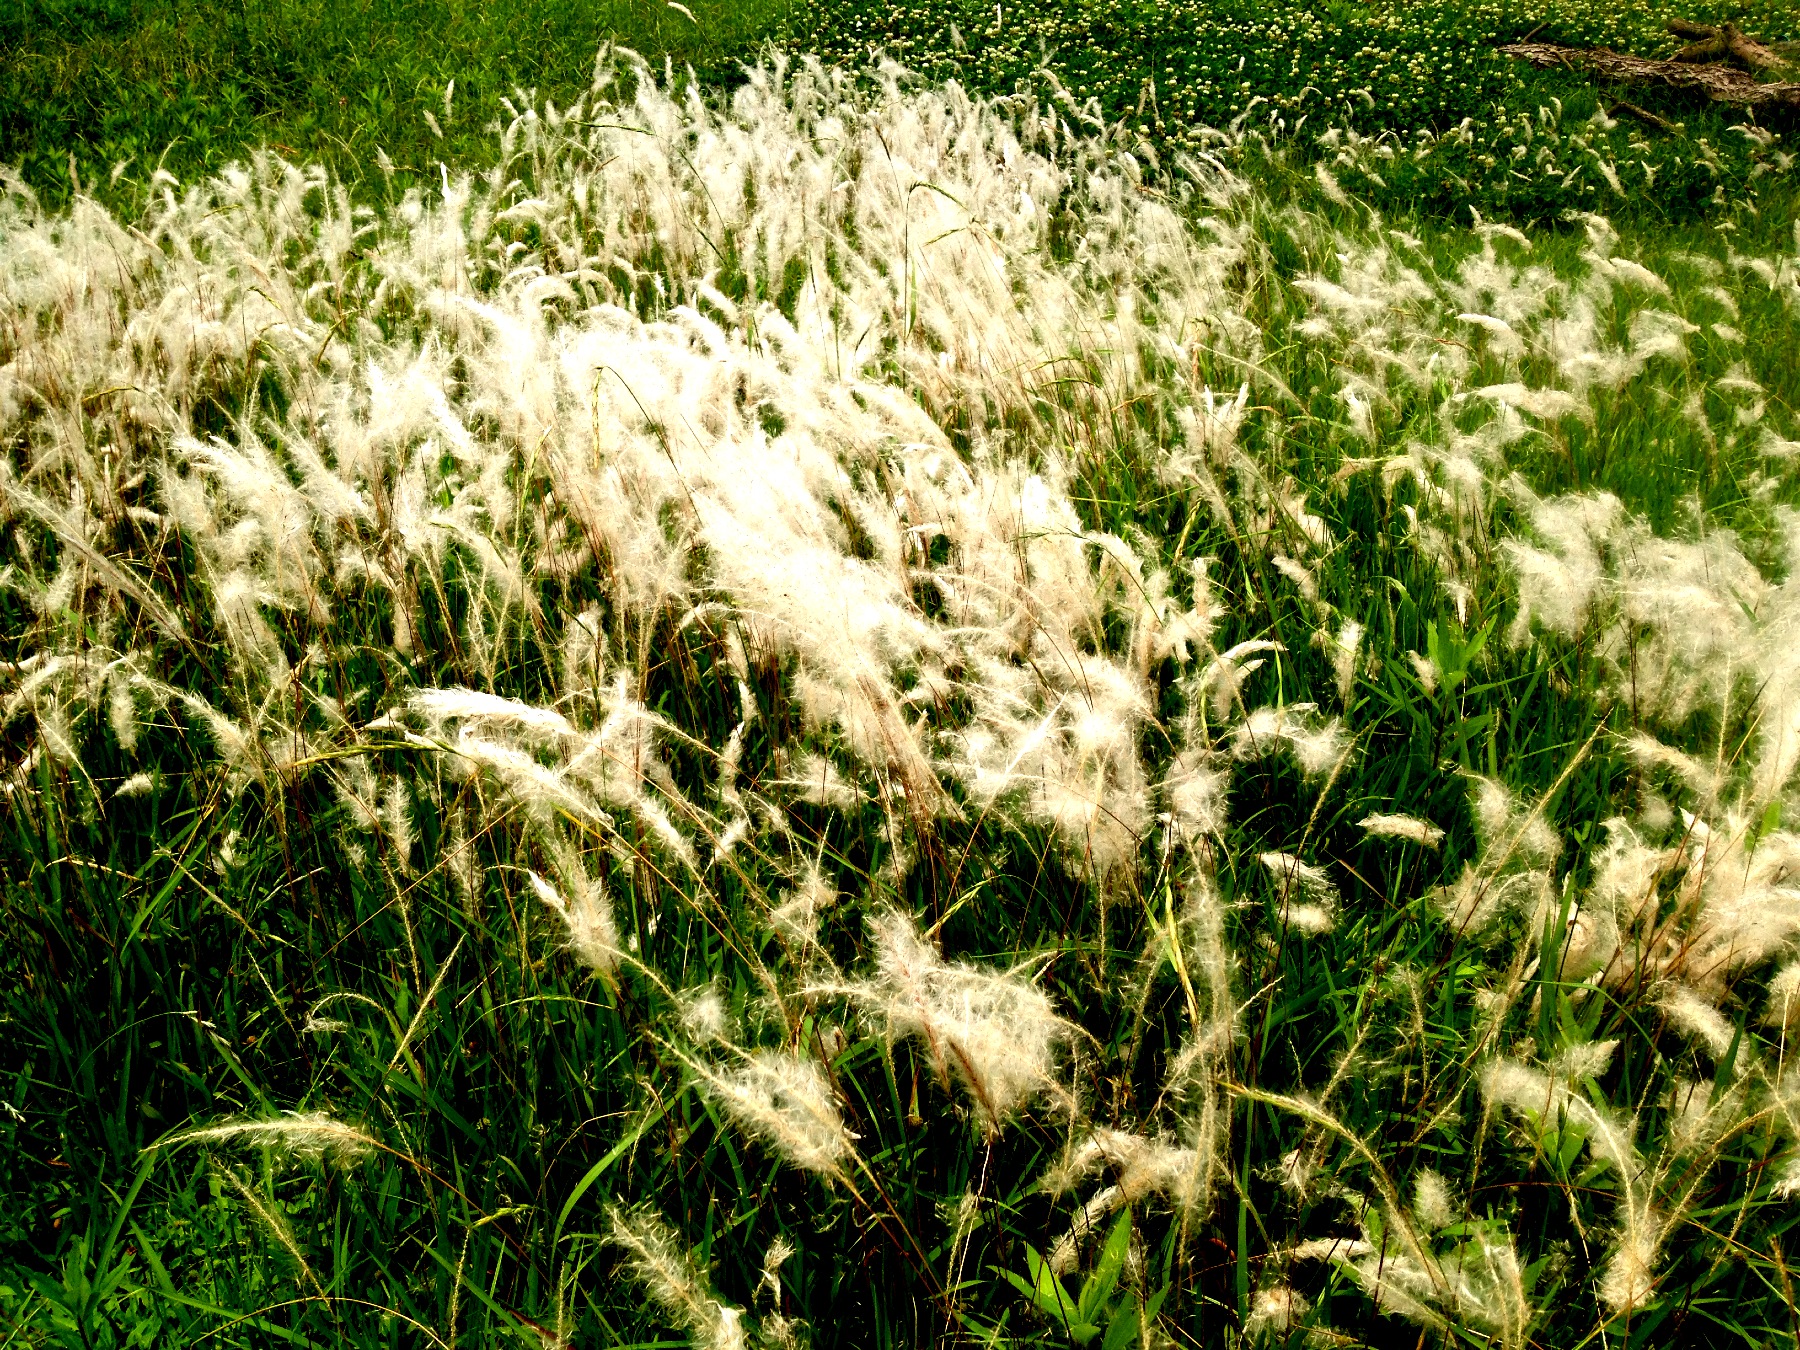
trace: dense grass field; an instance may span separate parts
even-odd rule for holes
[[[1800,798],[1800,255],[1789,124],[1519,66],[1494,48],[1527,35],[1667,55],[1666,12],[1635,3],[948,3],[465,5],[456,0],[30,0],[0,15],[0,990],[0,1346],[1090,1346],[1646,1346],[1799,1344],[1800,1087],[1785,1038],[1800,1022]],[[1779,42],[1800,37],[1789,7],[1684,7]]]
[[[438,163],[489,166],[498,148],[493,129],[522,89],[566,105],[590,85],[598,46],[615,41],[711,88],[731,87],[765,41],[858,68],[878,54],[989,95],[1066,90],[1138,139],[1153,162],[1185,152],[1260,149],[1271,140],[1336,164],[1347,185],[1378,206],[1469,223],[1468,211],[1547,224],[1572,208],[1685,222],[1750,201],[1790,176],[1788,151],[1735,130],[1744,116],[1649,89],[1632,105],[1682,130],[1674,134],[1617,109],[1617,98],[1568,73],[1535,71],[1496,51],[1504,41],[1535,37],[1665,56],[1682,44],[1663,29],[1668,13],[1641,0],[1593,5],[1567,0],[1433,0],[1433,4],[1216,0],[1065,0],[1013,10],[977,0],[875,5],[865,0],[703,0],[696,6],[626,0],[597,5],[478,5],[446,0],[19,0],[0,17],[0,159],[57,202],[79,184],[109,203],[133,208],[159,166],[187,182],[267,144],[289,158],[320,162],[369,193],[436,180]],[[1769,42],[1800,40],[1800,11],[1778,0],[1687,6],[1680,16],[1708,22],[1734,19]]]

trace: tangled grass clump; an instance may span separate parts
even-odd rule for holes
[[[1800,758],[1792,342],[1800,250],[1634,259],[1599,214],[1561,251],[1494,224],[1428,244],[1355,209],[1337,224],[1197,158],[1154,189],[1131,154],[1032,102],[775,60],[722,104],[667,92],[629,52],[610,52],[573,108],[521,103],[487,176],[451,176],[380,214],[270,153],[121,222],[89,199],[49,212],[14,180],[0,210],[0,538],[12,1139],[9,1317],[92,1344],[233,1340],[628,1343],[673,1325],[701,1346],[1047,1341],[1128,1345],[1437,1336],[1510,1347],[1786,1329],[1785,1213],[1800,1165],[1788,1032],[1800,912],[1784,815]],[[270,1145],[254,1176],[169,1144]]]

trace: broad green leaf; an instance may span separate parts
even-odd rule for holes
[[[1067,1325],[1080,1321],[1077,1302],[1068,1292],[1043,1258],[1032,1248],[1027,1246],[1026,1251],[1028,1267],[1031,1273],[1031,1283],[1019,1285],[1046,1314],[1062,1324]]]
[[[1079,1302],[1079,1318],[1085,1322],[1095,1322],[1117,1285],[1129,1248],[1131,1233],[1131,1212],[1127,1207],[1118,1215],[1095,1267],[1083,1286]]]
[[[1757,833],[1759,839],[1766,836],[1778,829],[1781,823],[1783,808],[1783,803],[1779,798],[1770,802],[1763,813]]]
[[[1119,1310],[1108,1325],[1101,1350],[1123,1350],[1139,1341],[1141,1312],[1133,1299]]]

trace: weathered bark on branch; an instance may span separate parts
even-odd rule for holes
[[[1676,53],[1672,59],[1681,62],[1728,61],[1752,72],[1789,71],[1795,63],[1791,55],[1785,53],[1783,45],[1772,46],[1746,35],[1733,24],[1728,23],[1715,27],[1677,18],[1669,20],[1666,27],[1673,35],[1690,39],[1689,44]]]
[[[1800,82],[1762,82],[1748,71],[1723,61],[1667,60],[1646,59],[1604,48],[1576,48],[1553,43],[1524,42],[1501,46],[1500,51],[1540,67],[1585,71],[1606,79],[1695,91],[1714,101],[1750,107],[1774,107],[1800,111]],[[1746,39],[1743,44],[1774,56],[1770,49]],[[1737,49],[1728,54],[1743,59]]]
[[[1616,117],[1622,113],[1631,116],[1668,134],[1681,135],[1682,127],[1629,101],[1619,100],[1614,102],[1609,113]]]

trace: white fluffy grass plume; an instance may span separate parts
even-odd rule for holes
[[[365,1131],[320,1111],[290,1113],[273,1118],[224,1121],[213,1125],[176,1132],[157,1141],[155,1147],[168,1148],[186,1144],[228,1144],[263,1147],[300,1161],[325,1161],[337,1166],[348,1166],[363,1160],[381,1145]]]
[[[740,1350],[748,1344],[742,1309],[724,1302],[715,1295],[706,1274],[683,1243],[679,1234],[656,1212],[647,1208],[629,1209],[613,1207],[608,1214],[608,1241],[622,1251],[631,1274],[643,1285],[647,1294],[677,1326],[686,1331],[703,1350]]]
[[[747,1056],[742,1064],[721,1070],[699,1069],[708,1091],[736,1124],[800,1168],[839,1178],[853,1146],[826,1075],[816,1061],[781,1052],[761,1051]]]
[[[1057,1088],[1057,1049],[1069,1040],[1070,1029],[1024,970],[984,970],[967,963],[948,963],[919,934],[912,918],[890,911],[870,920],[877,965],[874,978],[852,990],[891,1043],[910,1038],[920,1042],[940,1079],[955,1078],[966,1093],[985,1132],[994,1133],[1026,1103]]]

